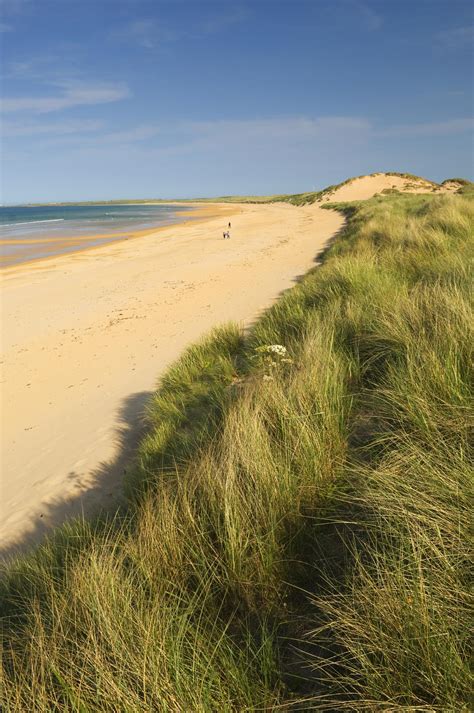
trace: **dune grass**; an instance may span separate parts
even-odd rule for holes
[[[266,196],[224,196],[213,198],[195,199],[201,202],[258,203],[289,202],[293,205],[299,206],[313,203],[324,198],[329,198],[341,187],[348,185],[359,179],[381,175],[392,176],[408,179],[412,182],[406,185],[406,189],[415,188],[421,184],[434,190],[438,189],[446,183],[453,181],[459,182],[460,186],[468,185],[470,182],[465,179],[449,179],[440,184],[438,184],[430,180],[409,173],[389,172],[383,174],[377,173],[366,175],[351,177],[337,184],[330,185],[320,190],[294,194],[278,194]],[[396,189],[387,188],[382,191],[383,194],[398,192]]]
[[[440,185],[443,185],[447,183],[456,183],[460,185],[461,186],[465,186],[472,185],[471,181],[465,178],[462,178],[457,177],[453,178],[448,178],[443,181]]]
[[[473,492],[469,430],[472,426],[472,274],[474,203],[469,196],[392,195],[338,207],[347,214],[347,227],[327,251],[323,263],[284,295],[245,336],[234,324],[223,327],[186,352],[165,377],[149,406],[149,428],[127,482],[129,508],[111,520],[69,524],[34,554],[10,565],[0,585],[0,608],[3,624],[2,709],[9,711],[243,711],[247,710],[468,711],[473,681],[469,669],[469,613],[472,606],[469,537]],[[283,345],[284,350],[260,349],[268,345]]]

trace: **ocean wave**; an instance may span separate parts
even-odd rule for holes
[[[59,219],[50,219],[38,220],[19,222],[3,224],[0,224],[0,228],[11,227],[41,223],[60,222],[66,220],[62,218],[57,218]]]

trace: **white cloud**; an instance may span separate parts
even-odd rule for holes
[[[151,49],[156,45],[157,39],[157,31],[154,20],[139,20],[132,22],[128,29],[130,37],[134,39],[137,44],[147,49]]]
[[[296,139],[316,137],[343,132],[366,132],[370,130],[371,124],[367,119],[358,117],[345,117],[337,116],[315,118],[305,117],[269,118],[241,120],[221,120],[205,122],[181,122],[177,127],[184,133],[189,133],[199,136],[209,136],[215,140],[222,136],[231,136],[277,139],[283,137],[291,137]]]
[[[202,17],[194,27],[190,26],[185,30],[182,25],[177,28],[173,28],[150,18],[137,19],[113,29],[109,35],[110,40],[146,49],[152,50],[169,43],[187,39],[199,39],[225,31],[232,26],[245,20],[249,15],[248,9],[238,6],[225,11],[220,11]]]
[[[339,117],[277,117],[253,119],[233,119],[202,121],[183,121],[161,126],[159,134],[160,144],[146,150],[153,150],[155,156],[174,156],[192,153],[196,151],[211,151],[218,150],[224,153],[234,151],[255,153],[271,149],[276,154],[287,149],[297,151],[322,149],[335,141],[341,144],[350,142],[356,144],[367,140],[371,133],[372,127],[369,121],[362,117]]]
[[[366,28],[370,31],[375,31],[381,28],[383,21],[382,17],[369,5],[361,0],[351,0],[351,4],[355,9]]]
[[[6,137],[30,136],[39,135],[50,135],[61,136],[95,132],[100,130],[104,127],[104,122],[97,120],[80,120],[63,122],[23,124],[4,122],[2,126],[2,135]]]
[[[113,30],[109,35],[110,39],[117,41],[124,44],[131,45],[151,50],[163,43],[173,41],[179,38],[179,34],[158,24],[156,20],[144,18],[145,19],[135,20]]]
[[[276,153],[288,147],[292,150],[303,151],[307,148],[324,150],[326,145],[350,143],[355,145],[366,141],[373,128],[367,119],[359,117],[270,117],[272,118],[198,121],[185,120],[158,124],[142,124],[115,131],[104,131],[88,135],[82,134],[79,121],[77,132],[58,131],[56,136],[46,136],[41,145],[45,148],[58,145],[80,148],[82,152],[106,153],[112,147],[126,149],[129,157],[132,149],[153,157],[182,155],[196,152],[211,152],[215,149],[223,152],[272,150]]]
[[[208,35],[217,34],[226,30],[233,25],[241,23],[249,17],[249,11],[243,7],[236,7],[226,12],[218,12],[202,19],[197,29],[197,34]]]
[[[31,0],[0,0],[0,9],[3,15],[13,15],[22,13],[31,6]]]
[[[457,49],[474,44],[474,25],[454,28],[437,33],[436,38],[443,47],[447,49]]]
[[[381,127],[364,117],[346,116],[333,116],[331,117],[278,117],[254,119],[232,119],[209,121],[183,121],[161,126],[160,137],[160,145],[153,149],[160,154],[176,155],[216,149],[253,151],[257,152],[266,147],[272,147],[275,153],[287,150],[305,150],[325,152],[331,148],[346,146],[349,151],[358,146],[369,144],[375,139],[403,139],[446,136],[466,133],[474,129],[474,118],[455,118],[445,121],[403,124]]]
[[[36,133],[42,133],[46,136],[41,145],[47,147],[62,145],[71,147],[80,146],[81,150],[90,149],[99,149],[112,146],[129,147],[134,144],[139,144],[143,142],[149,142],[162,132],[162,127],[150,124],[134,126],[128,129],[113,131],[99,131],[104,128],[103,122],[79,122],[60,124],[57,132],[53,132],[54,124],[46,125],[43,131]],[[73,131],[73,126],[77,126],[77,130]],[[52,128],[50,133],[46,128]]]
[[[449,135],[460,134],[474,130],[474,118],[457,118],[439,122],[432,122],[394,125],[385,129],[381,129],[376,132],[377,136],[386,137],[407,137],[405,138],[418,137],[443,136]]]
[[[7,125],[5,134],[11,136],[38,135],[37,148],[49,151],[55,146],[60,146],[92,156],[107,156],[113,151],[122,150],[128,157],[161,159],[197,154],[211,156],[234,156],[244,153],[254,157],[273,155],[301,156],[301,161],[310,154],[315,158],[345,151],[348,156],[371,145],[376,139],[389,142],[393,139],[400,141],[416,138],[445,136],[465,133],[473,128],[474,122],[471,118],[456,118],[445,121],[380,126],[364,117],[350,116],[329,116],[319,117],[301,116],[297,117],[272,117],[199,121],[184,120],[171,122],[141,124],[109,130],[99,121],[26,122],[22,124],[11,123]]]
[[[161,132],[161,128],[156,125],[140,125],[127,130],[108,133],[103,135],[100,140],[112,143],[126,143],[149,140]]]
[[[4,112],[17,112],[26,111],[36,113],[47,113],[67,109],[78,106],[93,105],[114,102],[129,97],[130,93],[126,85],[94,85],[79,83],[74,84],[63,82],[57,82],[57,86],[63,86],[63,93],[53,96],[7,97],[3,99],[2,108]]]
[[[10,78],[33,80],[38,79],[44,82],[47,77],[55,76],[59,66],[63,67],[64,60],[57,55],[42,55],[44,56],[31,57],[26,60],[19,60],[8,62],[6,69],[6,76]]]

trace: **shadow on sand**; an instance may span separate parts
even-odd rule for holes
[[[118,426],[115,438],[117,456],[113,460],[102,463],[90,473],[85,474],[70,472],[67,476],[68,490],[75,489],[77,493],[68,493],[67,497],[58,497],[40,504],[38,508],[38,514],[32,521],[27,529],[18,540],[3,547],[0,543],[0,560],[7,561],[13,557],[24,552],[36,544],[40,544],[53,529],[71,518],[96,516],[101,511],[113,512],[125,503],[122,490],[124,476],[136,453],[137,447],[146,429],[145,407],[153,392],[140,392],[128,396],[123,402],[117,413]]]

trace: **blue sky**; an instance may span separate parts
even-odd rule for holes
[[[306,191],[323,187],[354,175],[386,170],[407,171],[438,180],[453,176],[473,177],[473,4],[468,0],[86,0],[2,0],[1,32],[2,52],[2,199],[3,203],[135,197],[178,197]]]

